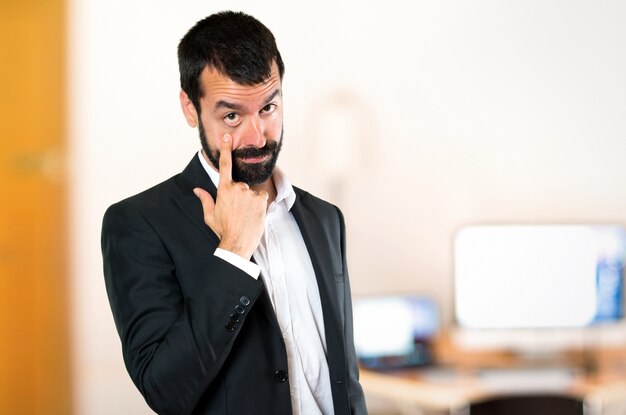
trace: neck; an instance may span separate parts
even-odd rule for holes
[[[251,189],[257,192],[263,191],[267,192],[269,196],[268,201],[268,206],[274,201],[277,195],[276,188],[273,181],[273,176],[264,182],[250,187]]]

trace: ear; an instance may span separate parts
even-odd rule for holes
[[[198,126],[198,115],[196,109],[194,105],[191,101],[186,93],[182,89],[179,94],[181,106],[185,118],[190,126],[194,128]]]

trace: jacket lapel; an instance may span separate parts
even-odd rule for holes
[[[198,158],[196,154],[191,161],[180,175],[176,179],[182,192],[171,195],[175,202],[192,222],[198,227],[200,231],[216,245],[219,244],[219,239],[215,233],[205,224],[203,211],[201,202],[193,192],[194,187],[199,187],[209,192],[215,200],[217,190]]]
[[[335,269],[341,269],[341,260],[334,256],[330,249],[331,244],[325,232],[324,223],[321,219],[309,194],[295,188],[297,197],[291,211],[300,229],[312,262],[315,273],[321,300],[327,347],[327,357],[329,365],[335,410],[346,406],[345,398],[339,390],[346,382],[344,337],[342,327],[343,317],[340,311],[335,280]]]

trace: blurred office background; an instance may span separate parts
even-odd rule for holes
[[[452,325],[452,236],[460,226],[472,223],[594,222],[626,224],[626,3],[619,1],[405,1],[241,1],[1,0],[0,5],[0,109],[2,202],[0,206],[0,412],[10,414],[150,414],[125,372],[103,282],[99,241],[101,218],[108,205],[178,173],[199,148],[197,132],[189,128],[180,113],[176,47],[180,38],[200,18],[223,9],[243,10],[259,18],[274,32],[284,60],[285,144],[280,163],[295,184],[339,205],[346,215],[353,295],[407,292],[429,294],[439,303],[444,327]]]

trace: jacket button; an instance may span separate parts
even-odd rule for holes
[[[234,313],[230,315],[229,319],[231,322],[236,323],[240,321],[241,317],[241,315]]]
[[[233,332],[235,330],[236,324],[234,322],[230,321],[225,325],[225,329],[229,332]]]
[[[283,370],[279,370],[274,373],[274,379],[276,382],[283,383],[287,380],[287,373]]]
[[[245,307],[247,307],[250,303],[251,302],[249,298],[246,296],[242,296],[240,299],[240,304]]]
[[[239,314],[241,315],[245,313],[245,308],[243,306],[239,305],[238,305],[236,306],[235,307],[235,311]]]

